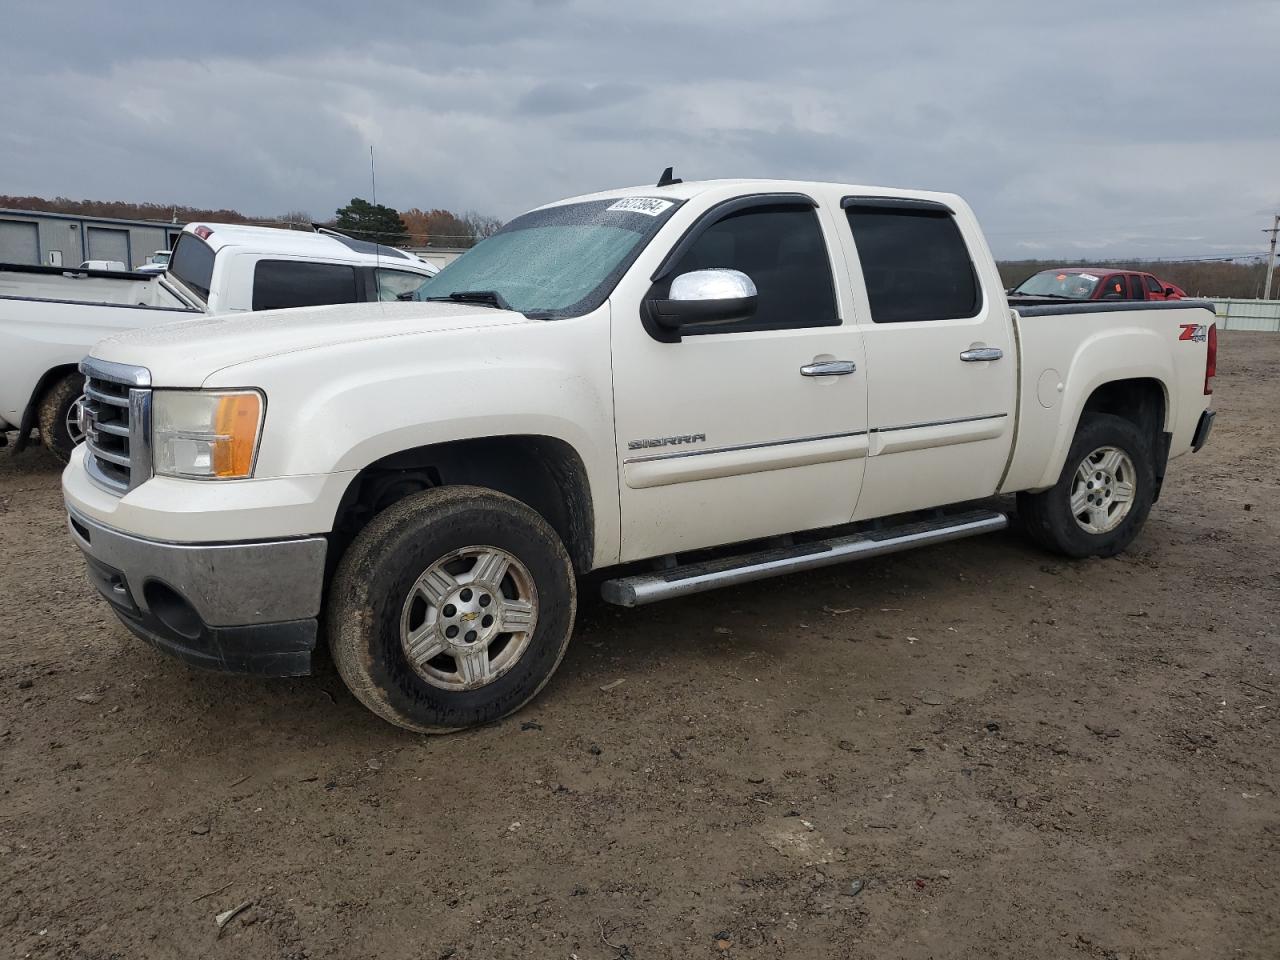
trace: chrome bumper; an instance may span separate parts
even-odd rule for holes
[[[211,669],[276,675],[295,675],[309,672],[322,596],[327,542],[321,537],[230,544],[182,544],[133,537],[68,510],[70,534],[87,559],[89,579],[134,634],[186,662]]]

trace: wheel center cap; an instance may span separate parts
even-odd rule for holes
[[[463,649],[488,639],[494,632],[498,605],[495,601],[497,590],[484,583],[473,581],[450,594],[440,608],[440,617],[438,629],[448,644],[457,649]]]

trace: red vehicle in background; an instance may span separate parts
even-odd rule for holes
[[[1110,268],[1073,267],[1040,271],[1007,292],[1010,296],[1037,297],[1086,301],[1107,300],[1147,300],[1154,301],[1182,299],[1186,294],[1179,288],[1167,283],[1148,273]]]

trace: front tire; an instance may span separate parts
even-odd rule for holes
[[[38,410],[38,423],[42,444],[64,463],[68,461],[73,450],[84,439],[78,423],[78,413],[83,396],[84,378],[80,373],[66,375],[54,383],[45,393],[40,402]]]
[[[328,639],[337,670],[354,696],[374,713],[399,726],[422,733],[440,733],[494,721],[519,709],[541,690],[559,665],[571,636],[576,610],[576,584],[571,561],[559,537],[542,516],[518,500],[481,487],[456,486],[433,489],[407,497],[382,512],[358,535],[341,560],[332,583],[326,611]]]
[[[1116,415],[1093,413],[1083,415],[1057,484],[1040,493],[1018,493],[1018,513],[1026,533],[1043,548],[1075,558],[1116,556],[1138,536],[1149,514],[1155,493],[1155,456],[1150,439],[1132,422]]]

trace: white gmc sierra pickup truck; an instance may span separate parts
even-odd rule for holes
[[[0,447],[6,444],[5,430],[17,429],[16,450],[26,447],[33,427],[39,426],[41,442],[64,462],[81,439],[80,412],[83,381],[77,366],[95,342],[114,333],[203,315],[396,298],[438,272],[437,267],[406,252],[328,232],[316,233],[236,224],[188,223],[160,274],[0,264]]]
[[[409,302],[322,307],[161,326],[106,340],[85,361],[88,437],[63,474],[69,524],[95,585],[134,634],[187,662],[217,669],[289,676],[308,672],[322,628],[341,676],[359,701],[389,721],[425,733],[483,723],[517,710],[545,685],[563,656],[574,625],[578,576],[604,569],[603,598],[624,607],[1004,528],[1008,516],[978,500],[1016,492],[1021,525],[1039,544],[1072,557],[1117,554],[1137,535],[1159,493],[1168,460],[1200,447],[1209,435],[1216,340],[1212,308],[1199,302],[1010,305],[972,211],[955,195],[803,181],[678,182],[665,174],[658,186],[617,190],[550,204],[519,217],[426,282]]]

